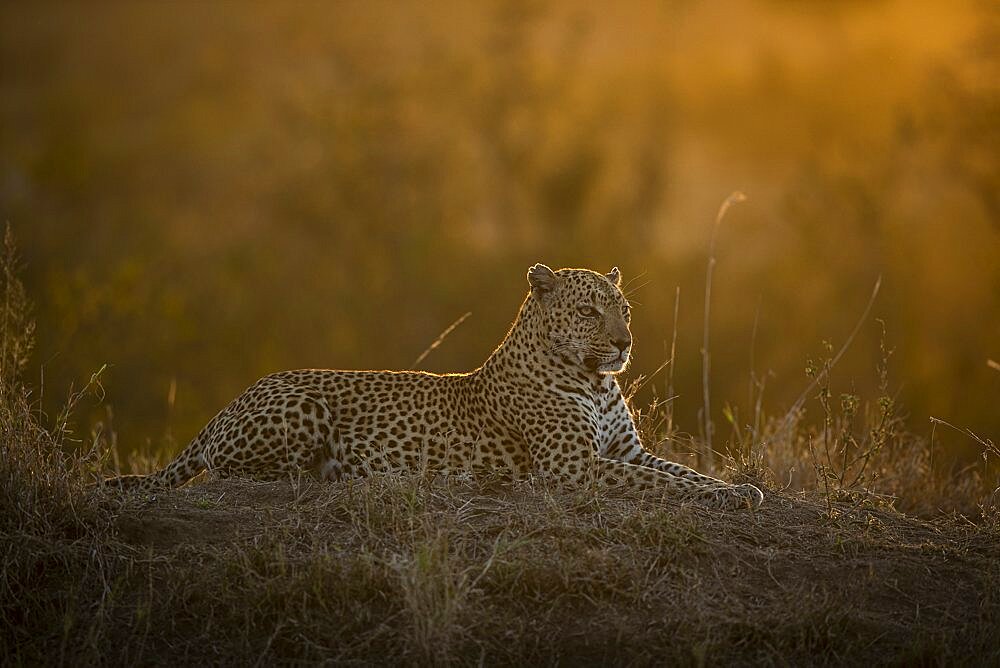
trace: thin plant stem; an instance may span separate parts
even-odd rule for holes
[[[447,336],[471,315],[471,312],[467,312],[456,320],[439,335],[416,359],[409,368],[411,370],[415,369],[428,355],[442,343]]]
[[[673,328],[669,359],[675,360],[678,325],[679,303],[681,290],[680,286],[676,286],[675,297],[673,320]],[[667,437],[673,440],[673,400],[667,404],[666,429]],[[675,364],[672,363],[668,372],[666,392],[666,397],[674,397],[674,372]]]
[[[716,263],[715,248],[717,233],[728,210],[733,205],[746,200],[745,194],[739,191],[734,191],[721,204],[714,222],[710,241],[706,272],[704,307],[703,340],[701,352],[702,358],[703,404],[702,426],[706,449],[706,456],[710,469],[714,462],[714,456],[712,440],[713,425],[711,419],[710,392],[710,372],[711,360],[709,343],[710,339],[710,305],[714,267]]]
[[[824,368],[820,370],[812,381],[793,403],[786,414],[780,426],[771,438],[777,439],[789,427],[794,416],[805,402],[810,392],[817,386],[839,361],[853,342],[870,313],[881,287],[882,278],[880,274],[875,283],[870,297],[864,310],[851,333],[836,354]]]

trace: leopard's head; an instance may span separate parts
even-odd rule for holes
[[[563,269],[555,271],[542,264],[536,264],[528,270],[528,280],[531,287],[530,299],[535,300],[543,331],[550,352],[569,363],[592,373],[617,374],[627,366],[633,339],[629,330],[630,306],[621,289],[621,278],[617,267],[606,275],[586,269]]]

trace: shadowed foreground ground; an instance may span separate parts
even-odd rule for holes
[[[825,503],[825,499],[769,492],[761,511],[724,514],[621,495],[600,497],[537,483],[465,482],[384,478],[355,483],[213,481],[147,497],[105,500],[107,524],[91,533],[38,543],[0,535],[4,555],[3,654],[9,662],[146,664],[334,662],[507,663],[617,663],[911,664],[1000,662],[1000,535],[957,517],[924,522],[884,510]]]

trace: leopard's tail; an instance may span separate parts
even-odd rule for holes
[[[105,479],[100,484],[105,487],[116,488],[122,490],[138,490],[143,491],[164,488],[173,488],[181,486],[197,475],[206,468],[204,457],[204,447],[210,436],[211,422],[187,445],[181,453],[162,469],[147,475],[124,475]]]

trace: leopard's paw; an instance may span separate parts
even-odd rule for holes
[[[763,501],[764,496],[761,490],[752,484],[746,483],[733,486],[734,492],[739,498],[746,502],[740,507],[748,507],[752,509],[759,508]]]
[[[754,509],[758,508],[763,500],[763,493],[753,484],[725,485],[719,484],[702,490],[697,496],[697,500],[708,507],[725,510]]]

